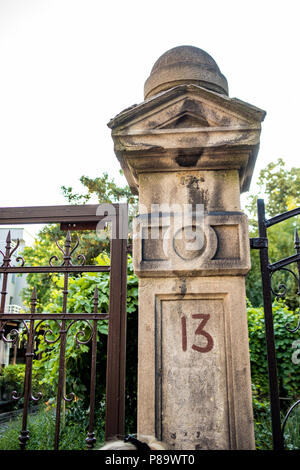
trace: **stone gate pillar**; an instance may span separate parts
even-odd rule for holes
[[[240,193],[248,190],[258,150],[261,125],[265,112],[249,104],[228,96],[227,82],[213,59],[203,50],[189,46],[181,46],[164,53],[154,65],[145,85],[145,101],[126,109],[110,121],[115,151],[132,191],[139,195],[140,213],[136,220],[134,235],[134,267],[139,280],[138,433],[154,435],[166,442],[169,449],[254,449],[254,443],[248,335],[246,310],[245,277],[250,268],[248,229],[247,219],[240,209]]]

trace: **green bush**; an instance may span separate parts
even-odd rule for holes
[[[13,391],[16,391],[19,397],[23,392],[25,375],[25,364],[17,364],[15,365],[8,365],[2,369],[1,382],[0,381],[2,394],[7,400],[11,400],[11,395]],[[53,392],[48,384],[41,384],[42,376],[41,372],[33,367],[32,372],[32,392],[34,396],[41,392],[45,400],[50,397]]]
[[[269,387],[264,318],[264,312],[263,307],[254,308],[248,301],[248,324],[250,347],[250,353],[253,403],[255,430],[256,448],[262,450],[272,449],[272,434],[271,415],[269,397]],[[299,337],[288,331],[287,327],[292,328],[297,325],[298,318],[298,314],[288,309],[283,300],[273,302],[273,310],[275,345],[276,350],[278,378],[282,423],[288,408],[300,397],[300,375],[297,370],[295,365],[292,361],[292,355],[295,350],[292,347],[293,342]],[[300,410],[296,409],[291,416],[287,423],[285,434],[285,447],[288,449],[299,449],[300,444],[299,439],[296,435],[300,425]]]
[[[292,354],[296,350],[291,347],[296,338],[295,333],[289,332],[286,327],[289,323],[289,328],[296,325],[298,318],[296,314],[288,308],[282,300],[274,302],[273,307],[274,329],[280,397],[295,400],[300,396],[300,375],[297,371],[295,365],[292,361]],[[264,319],[264,314],[263,307],[254,308],[249,302],[248,307],[248,324],[250,347],[251,369],[252,381],[255,385],[258,397],[267,397],[269,388],[268,381],[268,374]]]
[[[59,450],[87,450],[87,446],[85,441],[88,431],[88,412],[81,408],[81,404],[75,403],[66,415],[65,425],[61,422],[61,428],[59,446]],[[29,437],[26,447],[29,450],[52,450],[54,446],[55,424],[55,407],[42,407],[38,413],[29,415],[28,423]],[[0,450],[16,450],[20,449],[18,436],[19,437],[22,425],[22,416],[9,422],[7,429],[0,436]],[[104,406],[99,406],[95,415],[95,433],[97,440],[94,448],[100,447],[104,442]]]

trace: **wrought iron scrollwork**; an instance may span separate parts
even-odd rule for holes
[[[63,395],[63,400],[67,402],[71,402],[75,399],[75,395],[74,392],[72,392],[68,395],[70,395],[70,398],[66,397],[68,396]]]
[[[19,339],[20,335],[20,331],[16,329],[11,329],[8,334],[6,337],[4,328],[7,322],[4,322],[3,324],[2,322],[1,338],[5,343],[15,345]],[[8,335],[13,336],[9,339],[7,336],[9,336]]]
[[[298,400],[289,408],[288,412],[287,412],[282,424],[282,435],[284,435],[285,429],[288,419],[290,416],[293,410],[300,405],[300,400]]]
[[[71,335],[78,347],[92,343],[90,413],[89,434],[86,442],[89,448],[93,447],[95,440],[93,429],[94,423],[96,364],[97,342],[97,320],[108,319],[108,314],[98,313],[98,291],[96,287],[94,297],[94,313],[69,313],[67,308],[69,275],[73,272],[109,272],[111,266],[86,266],[86,257],[79,253],[76,258],[75,252],[79,245],[79,237],[72,248],[70,231],[67,231],[64,248],[56,240],[56,245],[64,257],[59,266],[59,257],[54,255],[49,258],[49,266],[25,266],[25,259],[19,255],[14,259],[19,266],[11,266],[12,255],[17,251],[20,245],[19,239],[12,248],[11,232],[7,235],[5,251],[0,250],[0,254],[3,258],[2,265],[0,259],[0,267],[3,274],[0,310],[0,340],[14,345],[21,339],[25,341],[26,349],[25,357],[26,361],[23,391],[14,390],[11,395],[13,401],[18,401],[24,398],[22,427],[19,438],[21,448],[25,449],[29,436],[29,432],[27,428],[27,421],[30,402],[38,403],[42,398],[43,394],[32,390],[32,375],[35,343],[40,335],[46,344],[50,347],[58,343],[59,353],[58,387],[57,387],[55,436],[54,449],[58,449],[59,445],[61,401],[70,403],[76,399],[75,392],[66,393],[65,387],[67,370],[66,359],[67,341]],[[21,312],[17,314],[5,311],[5,301],[7,294],[7,281],[10,274],[17,272],[21,273],[30,272],[63,272],[62,309],[60,313],[36,313],[37,299],[36,288],[32,292],[30,312]],[[6,326],[9,319],[15,319],[18,314],[19,329],[15,328],[8,333]],[[72,329],[73,324],[78,325],[78,321],[82,322],[79,327]],[[72,263],[72,257],[76,259],[79,264]]]
[[[297,290],[296,294],[299,298],[298,316],[299,316],[297,324],[295,327],[292,327],[290,322],[286,323],[285,327],[288,332],[293,333],[297,332],[300,327],[300,244],[299,235],[297,230],[295,230],[294,239],[294,246],[296,253],[293,257],[287,258],[276,263],[272,266],[270,264],[270,275],[271,281],[274,274],[279,271],[283,271],[289,275],[292,275],[293,280],[296,282]],[[271,292],[278,300],[286,297],[288,290],[287,282],[281,282],[278,286],[276,290],[271,286]],[[287,422],[292,413],[294,409],[300,405],[300,400],[297,400],[289,409],[286,414],[282,423],[281,428],[281,439],[284,444],[284,435]],[[297,274],[294,270],[287,266],[292,264],[296,264]]]
[[[271,286],[271,290],[273,294],[276,298],[277,300],[282,299],[284,299],[287,293],[288,289],[287,284],[281,282],[278,286],[276,292]],[[297,327],[291,328],[291,323],[288,322],[285,326],[286,330],[290,332],[290,333],[294,333],[299,330],[300,326],[300,297],[299,300],[299,305],[298,312],[299,318],[297,323]],[[290,273],[296,281],[298,286],[299,284],[299,278],[293,270],[288,268],[281,268],[271,273],[271,279],[275,272],[282,271],[284,271]],[[299,295],[299,291],[298,289],[297,295]]]
[[[46,321],[45,326],[46,328],[48,328],[43,331],[43,335],[44,339],[47,344],[54,344],[58,342],[60,338],[60,331],[58,335],[56,335],[55,339],[50,339],[46,337],[49,335],[55,336],[55,334],[53,330],[50,325],[49,326],[48,320],[42,319],[44,320],[39,321],[36,326],[35,329],[35,333],[37,333],[41,325]],[[55,320],[51,320],[58,325],[59,328],[60,326],[60,324],[58,320],[54,319]]]
[[[71,260],[71,258],[76,249],[78,248],[79,244],[79,240],[78,236],[75,244],[73,248],[71,250],[71,235],[69,230],[66,237],[64,249],[59,244],[58,240],[56,241],[56,245],[63,255],[63,260],[61,264],[61,266],[74,266],[74,265]],[[84,266],[86,262],[86,257],[82,254],[78,254],[76,258],[78,261],[81,260],[83,261],[78,265],[80,266]],[[55,267],[52,262],[53,260],[58,261],[59,261],[59,259],[57,255],[53,255],[49,260],[49,264],[51,267]]]
[[[290,322],[285,325],[286,330],[290,332],[290,333],[294,333],[299,330],[300,326],[300,260],[296,261],[298,270],[298,275],[291,269],[280,265],[280,262],[277,263],[278,267],[272,271],[270,275],[272,280],[273,274],[279,271],[283,271],[286,272],[292,276],[296,283],[297,289],[297,293],[296,293],[299,297],[299,305],[298,312],[299,318],[296,327],[292,328]],[[271,285],[271,290],[273,294],[277,299],[277,300],[285,298],[288,290],[287,284],[282,282],[278,286],[277,290],[274,290]],[[296,254],[300,255],[300,244],[298,232],[299,231],[295,230],[294,246],[296,251]]]
[[[90,334],[88,338],[85,340],[79,340],[78,336],[84,337],[86,336],[86,332],[82,330],[80,330],[76,333],[75,338],[76,343],[79,345],[84,345],[88,344],[91,340],[93,336],[93,328],[91,324],[88,320],[82,320],[86,323],[87,323],[90,330]]]

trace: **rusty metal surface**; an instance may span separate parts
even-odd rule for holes
[[[48,266],[26,266],[25,260],[19,255],[16,259],[20,266],[11,266],[12,256],[19,247],[19,239],[13,247],[10,230],[7,234],[5,252],[0,251],[2,258],[0,273],[3,273],[0,308],[0,340],[14,345],[19,338],[19,331],[15,328],[10,331],[10,337],[5,336],[5,326],[12,320],[19,320],[23,325],[27,339],[25,375],[23,393],[18,397],[16,392],[12,392],[12,399],[17,401],[24,397],[22,427],[19,438],[20,448],[24,450],[30,437],[27,425],[29,405],[30,401],[37,402],[43,397],[39,392],[35,398],[32,394],[32,363],[34,356],[35,337],[40,326],[50,320],[55,321],[59,327],[59,334],[54,340],[47,337],[51,332],[50,326],[44,330],[44,339],[49,344],[60,342],[60,351],[56,408],[56,417],[54,443],[54,450],[59,449],[59,441],[61,422],[61,407],[63,401],[72,402],[76,396],[72,393],[66,396],[64,388],[66,369],[66,341],[71,325],[81,320],[85,321],[90,331],[89,339],[79,340],[81,332],[75,334],[77,345],[91,343],[90,413],[88,434],[86,440],[87,448],[92,449],[96,441],[94,429],[96,378],[97,346],[97,322],[109,318],[107,364],[106,401],[106,438],[124,434],[125,391],[126,323],[126,288],[127,266],[127,240],[118,237],[118,230],[116,238],[111,240],[111,266],[86,265],[84,255],[77,255],[77,264],[73,264],[72,257],[79,244],[79,238],[72,248],[70,230],[95,228],[95,223],[102,219],[99,215],[99,205],[87,206],[63,206],[24,208],[0,208],[0,224],[49,223],[62,222],[67,230],[64,247],[57,245],[62,254],[63,260],[59,266],[54,264],[60,261],[56,255],[50,257]],[[61,313],[36,313],[37,298],[35,288],[32,293],[30,313],[11,313],[5,312],[8,276],[13,273],[63,273],[64,282],[63,293],[63,305]],[[69,274],[83,272],[110,272],[110,282],[109,313],[98,313],[99,296],[97,287],[95,288],[93,312],[69,313],[67,309]],[[109,217],[113,226],[118,229],[120,213],[118,205],[113,205],[113,215]],[[127,224],[127,214],[123,206],[121,224]],[[105,218],[108,213],[103,210]]]

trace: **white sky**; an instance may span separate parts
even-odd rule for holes
[[[119,164],[114,154],[108,121],[127,106],[143,101],[143,85],[158,57],[170,48],[181,45],[192,45],[206,50],[216,61],[229,83],[229,95],[250,103],[267,111],[261,137],[261,146],[251,188],[253,192],[259,170],[280,156],[291,166],[298,166],[299,158],[298,144],[300,99],[299,10],[297,0],[273,1],[195,0],[109,1],[97,0],[0,0],[0,206],[54,205],[66,203],[59,188],[63,185],[82,190],[79,179],[83,174],[94,178],[106,171],[120,183]]]

